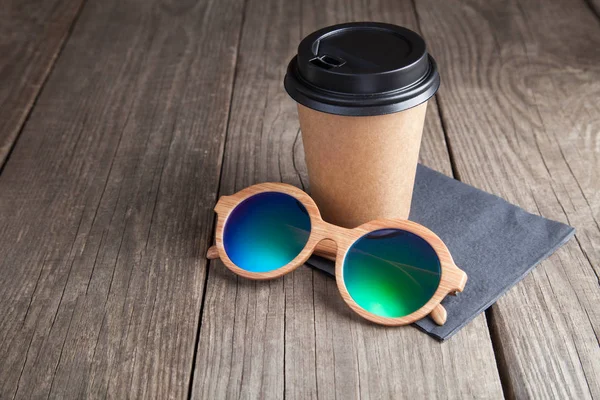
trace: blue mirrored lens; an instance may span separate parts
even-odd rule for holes
[[[232,262],[241,269],[253,272],[266,272],[278,269],[289,263],[302,251],[309,239],[311,227],[309,214],[303,205],[292,196],[277,192],[264,192],[250,197],[239,204],[230,214],[225,224],[223,237],[225,251]]]
[[[439,285],[441,278],[441,266],[438,256],[429,243],[419,236],[407,231],[396,229],[384,229],[369,233],[356,241],[347,252],[343,267],[343,279],[349,293],[356,303],[364,309],[378,316],[394,318],[406,316],[421,308],[432,298]]]

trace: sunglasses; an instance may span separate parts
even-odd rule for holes
[[[315,203],[310,196],[298,188],[283,183],[262,183],[247,188],[231,196],[221,196],[215,208],[218,217],[216,233],[216,245],[209,249],[207,259],[221,258],[226,267],[242,277],[261,280],[277,278],[301,266],[313,254],[336,261],[335,274],[338,288],[344,301],[358,314],[375,323],[394,326],[412,323],[428,315],[439,325],[445,324],[447,314],[440,302],[448,295],[463,291],[468,276],[455,265],[447,248],[440,238],[427,228],[411,221],[390,219],[373,221],[352,229],[336,226],[324,221]]]

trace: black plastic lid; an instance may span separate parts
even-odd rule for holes
[[[298,48],[298,54],[290,61],[284,83],[287,92],[297,102],[307,107],[327,113],[352,116],[366,116],[388,114],[408,109],[424,102],[434,95],[441,83],[435,61],[427,52],[424,40],[416,33],[408,29],[391,24],[367,22],[341,24],[324,28],[313,33],[303,39]]]

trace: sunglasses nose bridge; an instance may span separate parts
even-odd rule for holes
[[[342,238],[351,230],[346,228],[334,225],[322,220],[321,220],[316,231],[317,235],[317,240],[318,242],[315,249],[314,254],[326,258],[335,262],[338,250],[340,246],[343,246],[343,242]]]
[[[325,221],[323,221],[323,231],[325,232],[324,237],[325,238],[337,241],[337,238],[346,234],[352,230],[350,229],[332,224]]]
[[[323,224],[320,230],[323,233],[320,235],[320,240],[328,239],[332,241],[336,244],[336,248],[344,248],[348,246],[351,241],[353,229],[347,228],[329,223],[325,221],[322,221]]]

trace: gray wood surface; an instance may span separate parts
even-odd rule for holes
[[[0,359],[0,398],[324,398],[559,398],[600,398],[600,101],[600,22],[596,0],[404,1],[165,0],[51,1],[44,2],[0,0]],[[324,25],[355,20],[377,20],[403,25],[422,33],[441,68],[442,89],[429,104],[420,160],[435,169],[503,197],[528,210],[576,226],[578,235],[498,302],[443,345],[413,328],[389,329],[370,324],[355,316],[340,298],[334,280],[304,266],[282,279],[261,283],[238,278],[217,260],[209,263],[203,257],[214,233],[214,204],[219,194],[229,194],[256,182],[281,181],[309,190],[295,105],[281,86],[285,69],[301,38]]]
[[[517,398],[600,398],[600,349],[598,339],[600,331],[600,289],[598,276],[600,265],[600,160],[599,156],[600,106],[600,23],[583,1],[483,1],[449,2],[419,1],[417,7],[426,40],[441,65],[445,66],[444,87],[438,98],[461,180],[503,197],[534,213],[569,223],[577,228],[577,236],[492,307],[493,337],[497,344],[508,394]]]
[[[200,2],[128,1],[87,2],[0,178],[0,398],[92,398],[113,397],[185,398],[188,394],[205,276],[205,252],[212,233],[213,212],[232,86],[242,8],[241,1]]]
[[[380,398],[418,397],[437,398],[500,398],[502,392],[485,317],[481,316],[448,343],[440,344],[415,329],[388,329],[370,324],[355,316],[341,299],[334,281],[322,273],[303,267],[282,279],[268,282],[251,282],[237,277],[223,266],[220,261],[211,262],[195,370],[193,397],[199,399],[224,397],[231,398]],[[295,105],[282,89],[283,76],[301,38],[318,27],[347,20],[370,19],[391,21],[417,29],[412,4],[385,2],[369,9],[361,2],[303,2],[295,8],[283,1],[273,0],[267,1],[249,0],[244,22],[225,152],[220,195],[231,194],[251,184],[266,181],[281,181],[306,188],[307,182]],[[451,170],[435,100],[429,110],[421,160],[449,175]],[[415,374],[415,370],[428,372]]]
[[[0,170],[13,145],[41,87],[57,57],[84,0],[51,0],[42,2],[33,0],[3,0],[0,4],[0,149]]]

